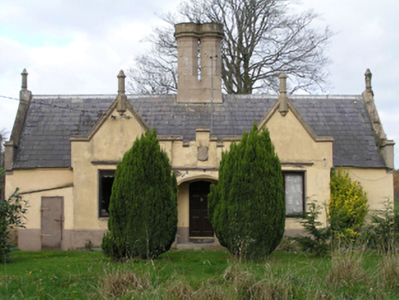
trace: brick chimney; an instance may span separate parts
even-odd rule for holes
[[[175,25],[175,37],[177,41],[178,55],[178,82],[177,101],[185,103],[210,103],[212,98],[215,103],[222,103],[221,82],[221,42],[223,38],[223,25],[216,23],[207,23],[203,24],[189,23],[181,23]],[[198,57],[198,53],[200,53],[200,59]],[[200,72],[198,67],[200,62]]]

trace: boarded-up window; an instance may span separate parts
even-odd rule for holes
[[[304,210],[304,172],[283,172],[284,183],[286,203],[286,215],[288,216],[303,212]]]
[[[102,170],[104,171],[99,171],[99,217],[109,217],[109,207],[112,189],[112,187],[114,180],[115,171],[113,170]]]

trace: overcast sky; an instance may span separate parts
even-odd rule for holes
[[[120,69],[127,71],[133,64],[134,57],[148,49],[148,45],[140,41],[162,22],[158,16],[169,11],[174,12],[180,0],[152,0],[142,1],[132,0],[0,0],[0,96],[18,98],[21,82],[20,73],[25,67],[29,73],[28,88],[35,94],[115,94],[117,90],[117,82],[116,77]],[[329,25],[334,33],[327,53],[332,62],[329,68],[331,86],[326,91],[330,94],[361,94],[365,89],[364,72],[369,67],[373,75],[373,88],[378,111],[388,138],[399,142],[399,83],[399,0],[292,0],[298,4],[297,10],[310,8],[322,16],[317,24],[322,26]],[[15,117],[18,101],[0,97],[0,130],[5,129],[10,132]],[[395,148],[395,167],[399,169],[399,144]]]

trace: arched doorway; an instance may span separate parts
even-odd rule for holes
[[[210,191],[210,182],[202,181],[197,181],[190,183],[189,190],[189,234],[190,240],[200,242],[204,242],[209,241],[210,238],[213,242],[214,232],[208,216],[208,209],[207,205],[208,201],[208,195]]]

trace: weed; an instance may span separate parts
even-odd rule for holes
[[[362,268],[363,257],[362,253],[351,251],[336,251],[332,256],[331,265],[331,269],[326,278],[327,285],[334,288],[344,286],[353,286],[359,283],[366,283],[367,279],[366,274]]]
[[[285,271],[280,274],[275,274],[271,269],[269,265],[266,265],[265,278],[257,282],[251,287],[250,291],[251,299],[294,299],[298,282],[297,281],[290,269]]]
[[[276,251],[295,252],[296,252],[299,250],[299,246],[297,242],[293,239],[289,237],[285,236],[284,236],[279,245],[276,249]]]
[[[119,268],[111,271],[104,269],[105,275],[101,281],[101,289],[100,293],[105,299],[128,295],[133,296],[139,292],[152,289],[152,287],[148,279],[144,279],[142,276],[138,276],[130,270],[129,270]]]
[[[380,262],[381,286],[382,284],[383,289],[387,289],[390,290],[399,288],[399,257],[395,254],[389,254],[383,256],[381,261]]]
[[[176,273],[166,285],[166,294],[178,299],[191,299],[194,292],[194,291],[191,286],[184,277],[185,276],[176,275]]]

